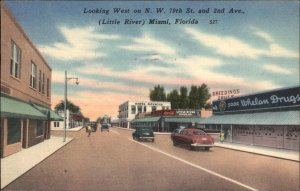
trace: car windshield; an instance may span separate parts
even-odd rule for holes
[[[194,131],[193,134],[196,135],[204,135],[206,133],[203,131]]]
[[[141,129],[138,131],[145,132],[151,132],[151,130],[149,129]]]

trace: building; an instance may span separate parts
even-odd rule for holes
[[[149,127],[153,129],[153,131],[158,132],[171,132],[178,128],[195,127],[200,127],[199,123],[202,119],[203,115],[205,117],[211,116],[211,111],[202,110],[188,109],[170,109],[168,110],[158,110],[147,113],[146,114],[137,116],[133,121],[132,119],[131,124],[132,128],[139,127]]]
[[[50,138],[50,121],[56,119],[60,119],[60,117],[50,109],[51,105],[51,75],[52,69],[47,63],[8,9],[2,0],[1,4],[1,116],[1,157],[7,156],[19,151],[23,148],[32,146]]]
[[[119,122],[119,126],[121,127],[130,128],[130,122],[134,119],[136,114],[146,112],[150,112],[158,110],[164,110],[171,109],[171,104],[170,102],[150,101],[126,101],[126,102],[120,105],[119,108],[119,116],[118,114]]]
[[[300,87],[289,87],[280,89],[248,95],[215,101],[212,103],[213,111],[213,116],[209,118],[205,119],[200,122],[207,129],[215,129],[224,131],[225,137],[225,141],[230,142],[262,146],[286,149],[295,150],[299,150],[300,141]]]
[[[66,129],[74,128],[76,127],[83,126],[84,122],[84,117],[81,112],[75,113],[70,112],[70,111],[68,108],[66,111],[67,116],[66,119]],[[60,128],[64,128],[64,121],[60,120],[55,120],[57,121],[51,121],[51,129]],[[59,111],[58,114],[61,118],[64,118],[64,111]]]

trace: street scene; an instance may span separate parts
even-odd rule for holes
[[[300,191],[300,99],[299,30],[300,26],[299,1],[188,1],[40,1],[2,0],[1,4],[1,67],[0,122],[1,190],[7,191],[48,190],[58,191],[65,190],[107,190],[150,191],[179,190],[212,191],[219,190],[238,191],[242,190],[261,191]]]
[[[120,128],[111,128],[109,132],[105,132],[97,131],[88,136],[84,129],[76,132],[68,132],[68,136],[74,137],[74,140],[53,154],[2,190],[298,190],[299,186],[299,162],[266,156],[219,147],[215,147],[208,151],[201,149],[191,151],[184,147],[174,147],[169,134],[161,134],[155,135],[155,142],[147,141],[138,142],[132,139],[132,131]],[[55,132],[52,136],[59,136],[63,132]]]

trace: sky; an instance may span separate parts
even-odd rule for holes
[[[80,107],[83,115],[93,120],[106,114],[113,117],[118,116],[118,106],[127,101],[148,101],[150,89],[157,85],[162,85],[167,93],[182,86],[200,85],[204,83],[208,85],[211,94],[216,91],[238,89],[240,95],[299,85],[299,1],[293,1],[151,1],[21,1],[6,1],[7,5],[26,33],[52,68],[52,108],[64,98],[64,72],[67,71],[69,77],[79,77],[79,85],[75,85],[75,80],[68,80],[68,99]],[[212,95],[211,101],[218,98]]]

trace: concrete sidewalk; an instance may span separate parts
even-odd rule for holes
[[[217,147],[221,147],[229,149],[252,153],[268,156],[283,159],[290,160],[299,162],[299,151],[290,150],[273,148],[265,147],[261,146],[247,145],[243,144],[233,143],[223,142],[225,143],[216,142],[215,145]]]
[[[67,129],[65,130],[68,131],[79,131],[84,127],[82,126],[78,126],[78,127]],[[51,131],[64,131],[64,128],[62,127],[51,127]]]
[[[1,189],[3,188],[25,173],[48,157],[62,147],[69,143],[69,142],[74,139],[69,137],[66,138],[66,142],[63,142],[63,138],[61,137],[57,137],[51,136],[51,138],[42,142],[38,144],[6,157],[2,159],[1,160]]]

